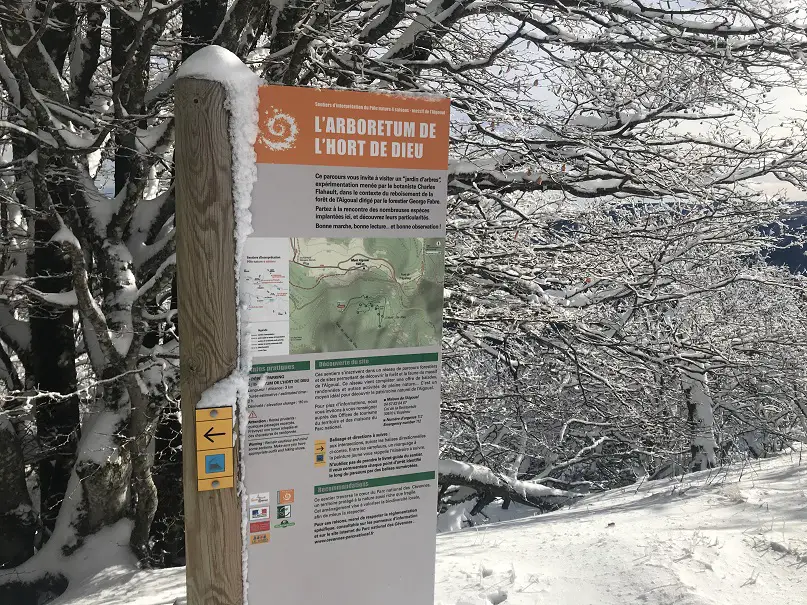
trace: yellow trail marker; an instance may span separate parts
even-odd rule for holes
[[[326,456],[327,444],[326,440],[314,440],[314,465],[317,467],[325,466],[327,462]]]
[[[233,430],[232,419],[224,419],[205,422],[196,422],[196,441],[197,451],[228,448],[233,446]]]
[[[197,466],[197,483],[198,491],[205,491],[232,488],[234,484],[233,413],[232,407],[211,408],[197,409],[195,415],[196,423],[195,427]]]

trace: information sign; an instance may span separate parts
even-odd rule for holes
[[[449,101],[443,98],[267,86],[260,89],[257,181],[253,189],[252,218],[254,233],[246,241],[241,284],[249,298],[252,357],[248,433],[243,449],[246,460],[246,488],[250,496],[249,599],[250,604],[327,602],[333,605],[432,605],[433,596],[440,388],[440,369],[449,122]]]

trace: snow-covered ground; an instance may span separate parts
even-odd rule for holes
[[[807,604],[807,461],[794,454],[735,468],[694,474],[680,480],[639,484],[585,499],[569,509],[546,515],[443,534],[438,537],[436,605],[632,605],[727,605],[738,603],[797,605]],[[139,572],[119,565],[73,587],[55,603],[61,605],[170,605],[183,596],[184,569]]]
[[[770,603],[794,605],[807,603],[807,458],[801,466],[797,457],[788,456],[727,471],[701,472],[676,481],[646,483],[588,498],[567,510],[519,521],[508,522],[439,536],[436,602],[442,605],[534,604],[571,605],[621,605],[632,604],[667,605],[727,605],[735,603]]]

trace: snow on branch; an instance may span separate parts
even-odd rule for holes
[[[147,129],[137,129],[135,137],[136,145],[136,151],[140,154],[144,154],[159,153],[164,150],[171,141],[173,134],[174,119],[170,117],[164,119],[157,124]]]
[[[138,299],[160,290],[160,284],[170,280],[175,269],[176,261],[176,254],[173,253],[163,262],[151,278],[138,289],[135,299]]]
[[[70,229],[59,219],[61,227],[52,240],[61,244],[71,261],[72,267],[72,278],[73,288],[72,293],[75,297],[75,304],[80,310],[82,315],[92,328],[103,352],[108,360],[114,360],[120,358],[113,344],[107,320],[101,308],[96,301],[90,288],[86,257],[80,243]]]
[[[4,120],[0,120],[0,128],[9,129],[33,138],[52,147],[56,147],[55,141],[41,134],[35,133],[24,127],[14,123]]]
[[[382,59],[386,60],[397,59],[406,53],[408,49],[414,47],[421,36],[430,30],[443,27],[446,22],[451,20],[461,8],[470,3],[470,0],[432,0],[391,45]]]
[[[19,84],[16,78],[0,54],[0,78],[9,94],[10,100],[14,106],[19,106],[21,98]]]
[[[23,288],[31,297],[40,302],[48,304],[57,307],[70,308],[78,306],[78,299],[74,290],[64,292],[54,293],[44,292],[24,285]]]
[[[371,19],[364,27],[359,35],[360,42],[376,42],[389,33],[403,18],[405,14],[406,4],[405,0],[378,0],[378,1],[366,18]]]
[[[69,308],[78,306],[78,302],[75,291],[71,290],[66,292],[45,292],[29,285],[30,279],[17,276],[4,275],[0,277],[4,282],[14,288],[18,288],[24,292],[35,301],[58,307]],[[7,327],[13,329],[20,324],[11,322],[8,326],[4,323],[1,327],[3,331],[6,331]],[[7,313],[0,314],[0,319],[8,313],[7,317],[11,318],[10,311],[5,312]],[[26,340],[30,339],[29,335]]]
[[[121,197],[109,198],[100,191],[90,175],[83,166],[77,166],[76,171],[79,191],[82,195],[92,221],[93,235],[101,241],[106,238],[108,227],[113,218],[121,209],[122,202]]]
[[[549,487],[538,483],[517,480],[498,474],[486,467],[479,465],[447,459],[439,460],[439,483],[444,486],[460,486],[469,487],[492,496],[508,499],[528,505],[544,508],[555,508],[568,504],[583,496],[576,493]]]

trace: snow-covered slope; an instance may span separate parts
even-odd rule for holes
[[[807,462],[788,456],[736,469],[697,473],[677,481],[646,483],[588,498],[569,509],[529,519],[442,535],[438,541],[438,573],[436,602],[442,605],[534,604],[561,605],[728,605],[736,603],[773,603],[787,605],[807,604]]]
[[[436,605],[633,605],[728,605],[738,603],[801,605],[807,603],[807,461],[794,454],[738,468],[693,474],[682,480],[646,483],[588,498],[568,510],[438,536]],[[121,567],[108,569],[91,580],[73,587],[56,602],[60,605],[169,605],[183,593],[184,569],[138,572]]]

